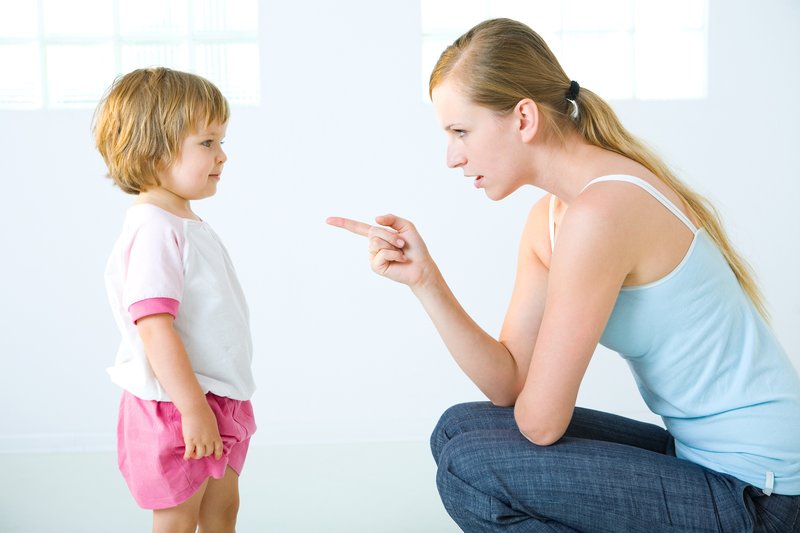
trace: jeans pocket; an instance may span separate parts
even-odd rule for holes
[[[756,531],[766,533],[775,533],[800,532],[800,496],[773,495],[767,496],[758,490],[759,495],[752,498],[756,510],[757,520]]]

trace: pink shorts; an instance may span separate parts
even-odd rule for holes
[[[185,449],[182,432],[181,415],[173,403],[140,399],[124,390],[120,405],[118,428],[118,462],[120,470],[134,498],[140,507],[147,509],[161,509],[173,507],[182,503],[194,494],[209,477],[222,478],[229,465],[237,474],[241,474],[251,436],[256,429],[251,402],[236,400],[207,393],[206,398],[216,417],[223,444],[223,455],[218,461],[212,456],[196,459],[183,460]]]

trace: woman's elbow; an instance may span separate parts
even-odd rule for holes
[[[539,446],[549,446],[555,443],[563,437],[565,430],[560,424],[556,424],[552,421],[544,420],[540,417],[533,416],[523,407],[518,403],[515,409],[515,420],[520,431],[525,438],[531,442]]]
[[[489,401],[496,407],[513,407],[515,404],[516,398],[509,396],[491,396],[493,397],[488,397]]]
[[[511,390],[506,388],[504,389],[490,391],[484,390],[483,391],[487,398],[494,406],[501,407],[514,407],[519,396],[519,390]]]
[[[557,442],[563,435],[563,433],[542,431],[539,429],[527,429],[519,428],[524,437],[531,442],[539,446],[549,446]]]

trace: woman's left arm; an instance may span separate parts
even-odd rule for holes
[[[598,191],[588,190],[573,202],[562,222],[550,266],[546,303],[527,378],[515,406],[515,417],[522,434],[538,445],[550,445],[561,438],[569,425],[575,406],[579,387],[613,308],[620,289],[638,254],[636,239],[631,237],[629,216],[624,209],[615,208],[613,199],[598,187]]]

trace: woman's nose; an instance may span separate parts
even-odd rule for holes
[[[461,151],[448,147],[447,154],[447,166],[450,168],[458,168],[466,163],[466,159]]]

